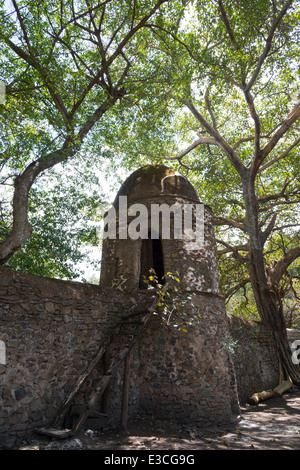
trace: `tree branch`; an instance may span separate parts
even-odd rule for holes
[[[266,195],[264,196],[258,197],[258,201],[259,203],[263,203],[267,202],[271,200],[276,200],[282,198],[280,197],[285,197],[284,195],[285,191],[288,186],[293,180],[289,179],[290,180],[286,179],[281,191],[279,193]]]
[[[233,255],[239,262],[244,263],[248,261],[248,257],[245,257],[241,256],[239,252],[240,248],[239,246],[232,246],[225,242],[225,241],[218,239],[216,239],[216,242],[221,244],[225,246]]]
[[[225,300],[226,298],[226,304],[234,294],[241,288],[250,283],[250,278],[248,277],[244,279],[239,283],[227,290],[224,294]]]
[[[216,120],[211,108],[211,103],[209,97],[209,89],[207,89],[204,96],[205,101],[206,105],[206,107],[210,115],[212,121],[213,127],[216,131],[217,129],[217,127]]]
[[[265,47],[262,53],[259,58],[256,68],[250,80],[246,86],[245,91],[248,92],[252,87],[256,79],[260,72],[262,66],[265,60],[266,59],[271,48],[273,39],[276,29],[283,18],[288,9],[292,4],[294,0],[288,0],[280,12],[278,16],[274,19],[267,37]]]
[[[224,23],[231,41],[234,46],[236,50],[239,50],[239,46],[235,38],[234,33],[232,29],[228,18],[223,4],[222,0],[218,0],[218,3],[219,7],[223,20]]]
[[[122,52],[125,46],[128,42],[134,35],[139,30],[144,27],[149,18],[158,10],[161,5],[170,0],[159,0],[155,5],[150,11],[138,24],[127,33],[123,39],[119,44],[115,51],[106,61],[98,72],[93,78],[87,86],[83,92],[80,98],[74,105],[70,113],[69,114],[70,119],[80,106],[89,92],[98,81],[108,69],[113,62]]]
[[[291,145],[281,154],[263,165],[258,169],[258,173],[259,172],[263,171],[268,168],[275,163],[284,158],[288,155],[290,151],[300,143],[300,138],[299,138]]]
[[[213,225],[218,225],[216,226],[223,225],[227,225],[231,227],[237,228],[244,232],[245,233],[247,233],[246,226],[244,222],[235,220],[220,216],[214,216],[213,219]]]
[[[55,165],[55,164],[65,160],[76,153],[76,148],[69,146],[69,140],[67,139],[63,147],[59,150],[51,153],[44,157],[42,157],[38,160],[31,163],[20,176],[16,176],[14,184],[15,187],[13,201],[13,226],[12,230],[5,240],[0,245],[0,265],[4,264],[12,255],[16,251],[21,247],[24,242],[28,239],[32,231],[32,227],[28,219],[28,200],[30,188],[37,177],[42,171]]]
[[[234,167],[241,176],[246,176],[247,170],[246,166],[243,163],[238,157],[234,150],[219,133],[213,126],[211,126],[201,113],[197,110],[190,99],[184,102],[190,110],[196,119],[197,119],[213,138],[216,143],[224,152],[227,156]]]
[[[287,205],[298,204],[300,203],[300,195],[299,198],[291,200],[279,201],[277,201],[273,204],[269,204],[268,206],[259,208],[259,212],[265,212],[274,208],[275,207]],[[278,207],[277,211],[278,213],[281,211]]]
[[[270,271],[270,277],[272,284],[277,284],[280,280],[287,269],[290,265],[292,263],[299,257],[300,257],[300,246],[299,246],[289,250],[283,257],[282,259],[276,262],[274,267]]]
[[[87,120],[78,133],[77,137],[81,143],[84,138],[94,125],[95,125],[108,109],[112,107],[118,100],[124,96],[126,90],[122,89],[121,90],[117,89],[112,90],[112,96],[108,97],[94,112]]]
[[[171,160],[176,159],[180,160],[181,159],[195,148],[201,144],[205,144],[214,145],[220,146],[219,145],[213,138],[208,137],[204,137],[200,136],[197,140],[192,143],[194,144],[192,144],[179,154],[175,156],[169,157],[167,157],[165,158]]]
[[[65,123],[68,123],[68,114],[63,102],[59,94],[55,92],[50,82],[47,77],[47,73],[41,68],[39,63],[34,57],[30,55],[18,46],[15,44],[0,31],[0,35],[8,45],[19,57],[25,61],[39,72],[44,81],[45,85],[47,88],[50,94],[53,99],[55,105],[58,110],[63,117]]]
[[[255,150],[254,157],[251,166],[251,171],[255,170],[257,172],[256,167],[258,164],[260,157],[260,120],[255,108],[254,101],[254,100],[250,92],[244,87],[243,86],[244,95],[249,108],[250,114],[254,122],[255,130],[254,140]]]
[[[239,251],[249,251],[249,248],[247,244],[239,245],[237,245],[233,247],[228,244],[225,249],[218,250],[218,255],[221,255],[234,252],[238,250]],[[217,239],[217,242],[221,244],[224,244],[221,240]]]
[[[35,180],[42,172],[54,166],[59,163],[67,160],[76,154],[85,136],[106,111],[119,99],[123,91],[117,90],[112,98],[111,96],[99,106],[92,115],[81,128],[75,139],[71,136],[67,137],[62,148],[38,159],[30,164],[21,175],[17,176],[15,180],[15,188],[13,202],[13,226],[12,230],[8,236],[0,245],[0,265],[5,263],[11,257],[14,252],[18,250],[31,234],[32,229],[28,219],[28,202],[29,192]]]
[[[293,109],[292,110],[283,122],[277,131],[266,146],[262,150],[260,164],[265,159],[267,155],[271,152],[278,142],[299,118],[300,116],[300,99],[298,99]]]
[[[273,231],[280,231],[287,228],[298,227],[300,226],[300,223],[296,224],[290,224],[274,227]]]
[[[32,55],[31,45],[30,44],[26,29],[24,24],[23,19],[20,13],[20,11],[17,4],[15,0],[12,0],[13,5],[15,9],[20,26],[23,32],[23,35],[28,48],[29,53]]]
[[[197,60],[188,46],[188,45],[178,38],[175,34],[170,31],[167,30],[161,26],[155,24],[149,23],[148,23],[144,25],[146,26],[144,27],[148,27],[152,29],[158,29],[162,31],[171,36],[171,37],[185,48],[190,56],[193,60],[197,61]]]
[[[275,226],[276,219],[278,214],[276,212],[272,217],[267,227],[261,234],[262,247],[265,244],[269,236],[273,230]]]

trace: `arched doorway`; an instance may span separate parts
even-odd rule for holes
[[[149,278],[149,269],[154,269],[157,277],[160,284],[164,284],[164,278],[163,280],[164,272],[164,265],[162,245],[160,238],[156,239],[151,239],[149,235],[148,238],[142,240],[140,262],[140,270],[139,289],[147,289],[148,285],[143,281],[144,277]]]

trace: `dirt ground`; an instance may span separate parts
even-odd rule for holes
[[[207,428],[195,428],[191,426],[176,426],[166,422],[158,421],[154,422],[148,418],[137,418],[129,423],[128,432],[122,434],[118,431],[111,431],[104,433],[86,430],[69,442],[63,441],[33,442],[20,448],[20,450],[44,449],[49,450],[121,450],[170,450],[174,451],[183,450],[300,450],[300,390],[295,390],[279,397],[268,400],[256,406],[246,405],[242,407],[242,415],[238,424],[225,427]]]
[[[287,393],[283,396],[271,399],[256,406],[245,405],[242,409],[242,416],[238,424],[232,427],[211,429],[207,428],[202,429],[185,426],[178,427],[162,422],[152,423],[144,420],[130,423],[127,435],[113,434],[108,434],[96,437],[90,443],[86,443],[88,448],[96,449],[133,450],[218,450],[228,449],[233,450],[245,449],[264,450],[300,450],[300,391]]]

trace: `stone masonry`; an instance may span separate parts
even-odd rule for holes
[[[178,271],[182,288],[191,298],[184,309],[185,328],[177,328],[175,318],[168,322],[159,309],[155,312],[131,354],[129,406],[129,417],[139,413],[145,413],[160,418],[193,425],[226,423],[236,420],[239,410],[239,402],[245,400],[253,393],[277,385],[278,377],[277,358],[270,332],[261,325],[242,321],[227,315],[224,300],[219,290],[216,249],[210,208],[205,206],[204,219],[206,246],[198,251],[186,251],[181,240],[161,240],[161,253],[156,255],[154,242],[151,248],[158,267],[164,271]],[[142,240],[105,240],[100,286],[38,277],[0,267],[0,447],[37,427],[51,425],[60,405],[76,379],[84,370],[98,349],[101,339],[111,333],[115,324],[134,306],[143,314],[153,301],[151,289],[142,289],[140,284],[143,248]],[[189,182],[172,170],[160,166],[142,169],[130,177],[121,188],[121,194],[127,194],[130,202],[156,202],[200,204],[199,199]],[[105,365],[127,341],[132,333],[132,325],[128,324],[117,337],[115,344],[104,361],[96,368],[76,399],[77,404],[85,403],[90,391],[103,373]],[[109,417],[109,424],[119,424],[123,371],[119,370],[112,381],[105,399]],[[100,412],[104,405],[104,399],[99,405]]]
[[[6,346],[6,364],[0,364],[0,448],[3,443],[13,441],[28,431],[40,426],[51,425],[58,408],[73,382],[84,369],[97,349],[101,336],[107,332],[120,313],[124,313],[125,306],[133,302],[132,297],[121,292],[92,285],[43,278],[13,271],[2,267],[0,271],[0,339]],[[215,390],[211,390],[210,375],[220,373],[220,381],[223,373],[216,370],[215,359],[206,355],[199,368],[197,342],[205,341],[201,336],[201,329],[197,333],[196,341],[186,346],[186,339],[195,334],[192,329],[185,335],[172,328],[164,329],[158,317],[154,315],[152,323],[145,332],[142,340],[132,353],[129,409],[131,415],[143,412],[171,419],[180,413],[178,418],[192,422],[196,407],[192,411],[189,391],[201,388],[201,401],[213,413],[218,413],[219,402],[213,402]],[[239,319],[227,316],[231,332],[224,340],[224,348],[232,342],[238,344],[231,356],[234,362],[240,401],[244,401],[254,392],[272,387],[278,380],[277,370],[272,359],[277,354],[272,346],[271,334],[258,324],[241,323]],[[122,370],[113,383],[110,393],[111,397],[110,415],[112,423],[118,423],[119,419],[122,376]],[[207,311],[207,317],[203,316],[201,328],[206,328],[211,316]],[[140,302],[148,302],[148,291],[140,292]],[[174,393],[175,386],[177,398],[171,406],[167,398]],[[213,332],[217,326],[213,321],[209,326]],[[95,371],[95,380],[102,371]]]

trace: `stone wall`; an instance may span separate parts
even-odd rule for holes
[[[191,324],[180,330],[171,325],[159,327],[160,317],[156,319],[157,326],[152,328],[144,336],[142,344],[143,348],[140,352],[143,372],[140,376],[140,407],[163,419],[189,424],[217,424],[233,422],[239,413],[239,407],[233,365],[228,349],[229,338],[227,319],[224,313],[224,299],[220,296],[196,293],[193,298],[193,307],[189,312]]]
[[[137,305],[140,312],[145,311],[150,301],[151,291],[141,291],[128,295],[114,289],[73,282],[41,278],[16,272],[0,267],[0,345],[5,345],[5,355],[2,347],[0,357],[0,440],[11,436],[20,436],[26,431],[35,427],[51,425],[58,408],[74,381],[85,368],[98,349],[101,338],[109,333],[112,327],[126,312],[129,306]],[[200,315],[200,322],[187,328],[187,333],[163,326],[160,317],[154,315],[138,344],[132,352],[129,409],[131,414],[143,412],[162,418],[176,420],[180,422],[220,422],[229,421],[232,415],[238,412],[235,375],[240,399],[244,400],[254,392],[277,385],[277,365],[270,335],[264,327],[224,315],[224,301],[221,296],[197,293],[190,313],[195,316]],[[110,413],[111,423],[117,423],[120,417],[122,374],[121,369],[110,386]],[[100,364],[78,398],[79,403],[85,400],[88,386],[98,381],[104,367]],[[110,359],[125,344],[131,331],[129,329],[118,336],[115,349],[110,352]],[[234,341],[238,343],[234,355],[228,354]]]
[[[231,357],[228,352],[229,331],[224,300],[220,294],[216,243],[212,221],[212,212],[210,208],[201,204],[195,190],[187,179],[173,170],[162,165],[141,167],[124,182],[115,200],[107,221],[108,232],[114,236],[107,236],[103,242],[100,286],[119,287],[135,293],[143,276],[149,276],[149,269],[153,268],[164,283],[164,273],[177,273],[180,280],[178,288],[185,294],[190,293],[193,297],[193,304],[189,304],[187,313],[181,308],[179,321],[166,325],[159,316],[151,322],[139,344],[140,370],[138,374],[140,408],[161,417],[187,423],[220,423],[229,422],[238,412],[238,399]],[[131,208],[127,212],[122,196]],[[180,328],[183,320],[188,320],[185,324],[186,328]],[[130,230],[139,226],[139,233]],[[112,220],[116,224],[109,230]],[[197,239],[191,243],[191,235]],[[141,214],[136,220],[136,211]],[[129,233],[135,236],[125,236]]]
[[[85,368],[96,352],[101,338],[124,312],[129,299],[119,292],[108,289],[100,289],[96,286],[72,282],[41,278],[13,271],[0,267],[0,339],[5,345],[5,364],[0,364],[0,435],[6,436],[10,433],[20,434],[27,429],[50,424],[72,383]]]
[[[237,317],[228,315],[232,340],[234,366],[237,380],[239,398],[241,403],[246,402],[249,397],[254,393],[265,390],[272,389],[278,385],[279,375],[279,368],[278,357],[271,331],[268,327],[259,322],[247,321]]]
[[[299,357],[298,352],[299,343],[297,343],[294,345],[293,346],[294,341],[299,342],[300,340],[300,330],[296,328],[291,328],[287,329],[287,335],[290,346],[292,349],[297,351],[297,357]]]

